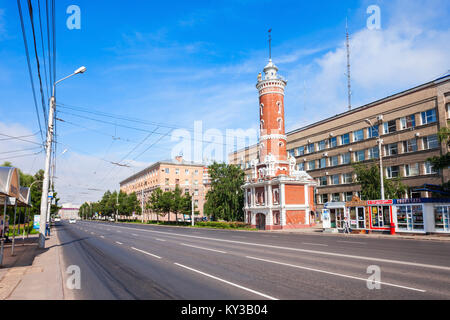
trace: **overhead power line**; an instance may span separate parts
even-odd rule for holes
[[[41,38],[41,41],[42,55],[44,66],[44,73],[46,85],[47,93],[47,97],[51,96],[50,95],[49,87],[48,82],[48,78],[47,74],[48,74],[45,51],[44,46],[44,40],[42,24],[41,9],[40,0],[38,0],[38,6],[39,22],[39,26]]]
[[[27,62],[27,63],[32,90],[36,114],[38,121],[39,128],[42,141],[44,141],[44,138],[38,109],[36,96],[34,83],[31,69],[31,65],[30,61],[29,52],[26,35],[23,19],[23,16],[20,3],[20,0],[17,0],[17,3],[19,14],[21,25],[21,29],[23,37]]]
[[[36,155],[42,152],[43,150],[40,151],[35,153],[26,154],[17,156],[8,157],[4,158],[0,158],[0,160],[7,160],[19,158],[25,157],[32,156]]]
[[[36,37],[34,25],[33,9],[32,5],[31,0],[28,0],[28,7],[30,20],[32,31],[33,42],[37,68],[37,72],[39,81],[41,98],[42,108],[44,117],[44,121],[47,126],[46,118],[47,120],[47,111],[46,107],[45,96],[43,90],[42,80],[40,70],[40,64],[39,57],[37,49]]]
[[[42,143],[38,143],[36,142],[23,139],[20,137],[13,136],[5,134],[0,133],[0,136],[4,136],[9,138],[12,139],[19,140],[21,141],[30,143],[42,146],[43,145]]]
[[[194,133],[194,129],[190,128],[186,128],[180,125],[172,125],[165,123],[150,121],[126,116],[103,112],[94,110],[91,108],[87,108],[70,105],[62,103],[57,103],[57,106],[66,109],[71,109],[71,110],[100,116],[131,122],[138,123],[155,126],[159,126],[164,128],[179,129],[183,129]],[[234,138],[241,139],[245,139],[245,138],[233,136],[228,136]],[[106,123],[111,124],[111,121]],[[226,137],[228,135],[223,135]]]
[[[39,134],[39,131],[35,133],[34,134],[22,136],[9,138],[1,138],[0,141],[10,140],[20,138],[25,138],[35,136],[38,132]]]
[[[25,151],[34,150],[38,148],[42,148],[40,147],[32,147],[34,148],[29,148],[16,150],[10,151],[0,152],[0,154],[7,154],[21,152]]]
[[[153,132],[148,129],[140,128],[128,125],[114,123],[109,121],[94,118],[86,116],[60,110],[59,112],[63,114],[65,114],[88,120],[94,121],[105,124],[111,125],[115,125],[120,127],[134,130],[142,132],[148,132],[146,133]],[[209,141],[202,139],[196,139],[193,137],[191,137],[190,141],[195,141],[214,144],[223,146],[227,146],[227,144],[223,142]],[[154,132],[155,134],[160,135],[166,136],[167,135],[161,132]],[[177,128],[175,127],[169,127],[171,132],[172,131]],[[159,124],[156,126],[167,127],[169,126],[159,125]],[[238,138],[240,137],[232,136],[234,138]]]

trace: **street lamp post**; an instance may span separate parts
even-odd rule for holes
[[[381,146],[383,142],[383,141],[380,136],[380,129],[378,129],[378,137],[377,141],[379,153],[379,159],[380,171],[380,175],[381,195],[381,199],[385,201],[384,184],[383,170],[382,155],[382,150]],[[369,119],[365,119],[366,124],[367,123],[373,128],[372,122]]]
[[[51,156],[54,125],[53,123],[54,119],[55,105],[56,105],[55,96],[55,89],[57,84],[62,81],[74,75],[84,73],[86,70],[85,66],[78,68],[75,72],[68,76],[57,81],[53,85],[52,96],[50,100],[50,104],[48,120],[48,124],[46,144],[46,155],[44,175],[42,194],[41,201],[40,219],[39,242],[39,248],[45,248],[45,233],[46,227],[48,199],[49,185],[49,175]]]

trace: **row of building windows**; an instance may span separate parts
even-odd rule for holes
[[[377,146],[363,150],[359,150],[354,152],[348,152],[343,154],[330,157],[324,157],[318,160],[313,160],[306,162],[306,167],[304,162],[298,164],[298,169],[302,171],[308,171],[341,165],[350,164],[351,161],[356,162],[375,159],[379,159],[379,148]],[[382,149],[384,152],[383,156],[391,156],[400,154],[399,149],[401,150],[401,153],[409,153],[418,151],[418,139],[414,138],[406,141],[384,145]],[[422,138],[422,150],[427,150],[437,148],[439,147],[439,142],[436,134],[428,136]]]
[[[170,182],[169,178],[165,178],[165,185],[169,185],[170,183]],[[175,184],[178,185],[180,184],[180,179],[175,179]],[[190,184],[188,179],[185,179],[184,185],[188,185]],[[194,185],[198,185],[198,180],[194,180]]]
[[[338,140],[340,146],[349,144],[352,142],[357,142],[376,137],[378,137],[380,133],[380,125],[375,125],[368,128],[357,130],[352,132],[352,139],[349,132],[338,137],[333,137],[314,143],[310,143],[304,146],[301,146],[295,149],[291,149],[288,151],[291,156],[300,156],[318,151],[320,151],[338,146]],[[416,125],[416,116],[414,114],[399,118],[400,129],[397,128],[397,120],[391,120],[383,123],[382,128],[382,134],[387,134],[415,127]],[[420,113],[421,125],[433,123],[437,121],[436,113],[436,109],[431,109]],[[364,135],[364,131],[366,131],[366,135]]]
[[[167,174],[171,173],[170,172],[170,168],[166,168],[161,170],[163,171]],[[180,169],[179,168],[175,168],[175,174],[179,174],[180,173]],[[189,169],[185,169],[185,174],[188,175],[190,171]],[[194,169],[194,174],[197,175],[198,175],[199,171],[197,168],[195,171]]]
[[[353,196],[355,195],[359,197],[360,196],[359,192],[346,192],[342,193],[333,193],[329,195],[330,194],[319,194],[317,197],[317,203],[320,204],[324,204],[328,202],[353,201],[352,200]]]
[[[411,177],[420,175],[420,163],[415,163],[413,164],[409,164],[398,166],[389,166],[384,169],[386,178],[407,177]],[[345,173],[343,174],[339,174],[324,176],[317,178],[319,186],[337,185],[346,184],[350,184],[356,181],[356,176],[352,173]],[[429,162],[422,163],[422,175],[436,174],[437,172]],[[400,173],[403,167],[403,172],[401,175]]]

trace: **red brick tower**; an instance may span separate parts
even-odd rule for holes
[[[260,120],[260,160],[262,162],[269,157],[275,161],[276,167],[280,166],[280,170],[275,168],[275,172],[267,172],[269,176],[276,176],[280,174],[287,174],[288,167],[286,145],[284,110],[284,88],[288,82],[281,78],[277,75],[278,69],[270,59],[264,70],[264,79],[260,73],[258,77],[257,87],[259,94]]]
[[[245,218],[246,222],[260,229],[271,230],[275,229],[298,228],[309,227],[314,224],[314,189],[316,182],[306,172],[297,170],[295,157],[288,157],[286,147],[285,121],[284,114],[284,91],[287,82],[277,74],[278,69],[270,59],[263,71],[265,75],[259,74],[256,87],[259,93],[260,134],[259,149],[259,157],[252,162],[252,176],[243,187],[245,191]]]

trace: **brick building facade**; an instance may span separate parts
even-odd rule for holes
[[[195,211],[200,211],[198,217],[203,217],[203,208],[207,191],[209,184],[209,178],[207,169],[204,165],[183,160],[181,156],[176,158],[177,159],[157,162],[120,182],[120,190],[128,194],[135,192],[140,203],[142,204],[142,198],[144,205],[144,220],[153,220],[168,221],[169,215],[159,217],[149,209],[145,209],[145,205],[148,201],[152,192],[159,187],[162,191],[167,191],[174,190],[177,185],[184,193],[188,193],[193,196],[195,207]],[[175,221],[175,215],[171,213],[170,220]]]
[[[427,197],[432,195],[426,191],[415,192],[412,190],[425,184],[440,185],[450,179],[449,168],[436,172],[427,161],[428,157],[444,155],[448,152],[447,144],[438,142],[437,133],[439,129],[447,126],[447,122],[450,118],[450,75],[441,78],[312,124],[287,133],[287,153],[295,158],[298,171],[305,171],[318,182],[315,192],[316,209],[322,209],[324,203],[332,201],[350,201],[354,195],[359,195],[360,187],[355,182],[352,163],[357,162],[369,164],[379,159],[377,138],[382,139],[382,158],[384,175],[389,178],[400,177],[403,183],[409,187],[408,197]],[[256,145],[229,154],[229,163],[241,165],[246,171],[248,177],[253,173],[249,165],[258,157],[258,146]]]

